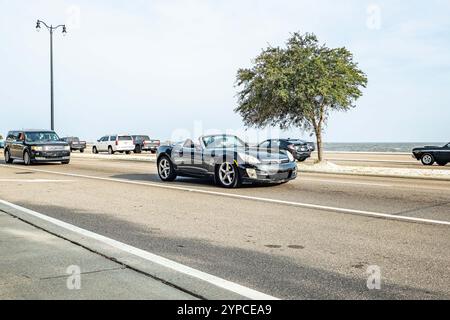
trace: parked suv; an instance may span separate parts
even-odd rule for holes
[[[36,162],[60,162],[67,165],[70,161],[70,147],[68,143],[61,140],[54,131],[44,130],[15,130],[9,132],[6,139],[4,154],[6,163],[11,163],[16,159],[24,161],[25,165],[29,165]]]
[[[113,154],[117,152],[129,154],[135,149],[135,144],[134,146],[132,135],[116,134],[112,135],[104,136],[96,141],[98,142],[93,145],[92,150],[93,153],[96,154],[100,152],[108,152],[109,154]]]
[[[290,152],[294,157],[298,161],[302,162],[309,158],[311,154],[315,149],[315,145],[311,142],[307,142],[299,139],[269,139],[259,144],[257,148],[286,150]]]
[[[156,153],[157,150],[160,145],[160,140],[153,140],[148,137],[150,136],[144,135],[132,135],[135,146],[134,152],[136,153],[140,153],[143,151],[149,151],[152,153]]]
[[[78,150],[82,153],[83,153],[86,148],[86,142],[84,141],[80,141],[78,137],[65,137],[60,140],[67,142],[69,144],[70,148],[71,151]]]

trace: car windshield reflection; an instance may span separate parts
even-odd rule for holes
[[[28,142],[53,142],[58,141],[60,140],[57,134],[56,134],[52,132],[28,132],[30,133],[25,133],[25,140]]]
[[[246,147],[246,144],[242,140],[235,136],[227,135],[216,135],[214,136],[210,136],[204,137],[202,138],[204,146],[209,149],[220,148],[241,148]]]

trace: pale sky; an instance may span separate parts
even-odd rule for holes
[[[251,62],[266,45],[281,46],[293,31],[314,32],[328,46],[345,46],[354,53],[355,59],[368,77],[369,83],[355,109],[347,113],[333,115],[325,132],[325,141],[338,142],[449,141],[450,135],[450,0],[415,1],[399,0],[374,1],[350,0],[246,0],[162,0],[98,1],[0,0],[0,133],[19,128],[48,128],[50,120],[49,79],[49,36],[47,30],[35,31],[36,20],[41,19],[50,24],[68,24],[68,34],[65,38],[58,32],[54,38],[56,131],[61,135],[75,135],[90,141],[108,133],[141,133],[165,140],[189,135],[193,137],[212,130],[241,132],[244,128],[239,116],[232,111],[236,106],[235,76],[238,68],[251,66]],[[294,130],[280,133],[284,137],[309,137],[306,133]],[[252,130],[248,135],[255,135],[262,140],[268,132]]]

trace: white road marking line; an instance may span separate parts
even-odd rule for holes
[[[229,193],[199,189],[170,185],[165,185],[158,183],[135,181],[86,175],[79,174],[58,172],[45,170],[25,168],[25,170],[75,177],[97,180],[114,182],[137,185],[154,187],[158,188],[182,191],[233,198],[257,201],[282,205],[287,205],[316,210],[336,212],[347,214],[366,216],[376,218],[404,221],[407,222],[432,224],[450,226],[450,222],[445,221],[403,216],[367,211],[319,205],[296,202],[267,198],[258,197]],[[6,165],[0,165],[4,167],[15,168],[17,167]]]
[[[74,180],[67,180],[49,179],[0,179],[0,182],[8,182],[27,183],[45,183],[64,182],[74,182]]]
[[[102,242],[115,248],[134,255],[149,261],[179,272],[207,282],[216,286],[235,293],[250,299],[257,300],[279,300],[277,298],[238,284],[195,269],[141,249],[132,246],[87,230],[40,213],[14,204],[0,199],[0,203],[30,215],[79,234]]]

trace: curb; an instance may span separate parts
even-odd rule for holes
[[[399,178],[408,179],[421,180],[446,181],[450,181],[450,177],[416,176],[388,174],[361,173],[341,172],[337,172],[321,170],[310,170],[302,168],[298,168],[300,173],[314,173],[319,174],[340,175],[357,176],[366,177],[370,177],[393,178]]]

